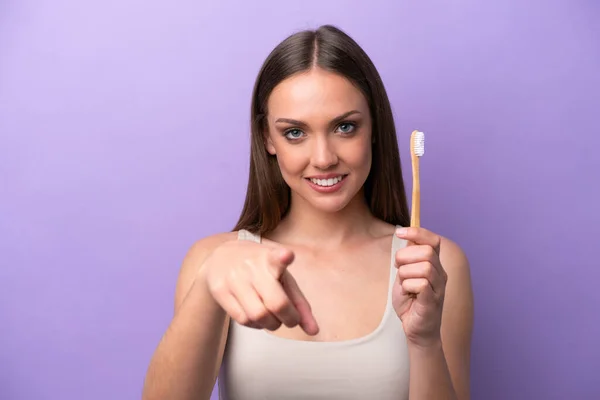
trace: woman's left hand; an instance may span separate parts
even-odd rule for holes
[[[400,238],[409,241],[409,245],[397,251],[395,255],[395,263],[398,270],[392,296],[394,309],[402,322],[406,337],[410,344],[424,347],[441,343],[441,322],[447,276],[439,257],[441,237],[434,233],[422,228],[410,227],[398,229],[395,234]]]

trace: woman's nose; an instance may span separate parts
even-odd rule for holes
[[[312,150],[312,163],[315,167],[320,169],[325,170],[337,164],[338,160],[335,147],[331,141],[329,137],[320,135],[315,137],[314,144]]]

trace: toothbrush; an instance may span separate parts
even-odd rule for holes
[[[410,145],[412,166],[412,175],[413,179],[412,190],[412,199],[411,216],[410,227],[420,227],[420,187],[419,164],[419,158],[424,155],[424,133],[420,131],[414,130],[411,135]]]

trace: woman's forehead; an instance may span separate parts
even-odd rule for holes
[[[347,79],[340,75],[320,69],[314,69],[309,72],[295,75],[286,79],[275,87],[269,98],[268,104],[269,114],[273,117],[284,117],[297,119],[308,118],[312,116],[323,116],[327,115],[334,118],[351,110],[357,110],[364,114],[368,109],[368,105],[361,91]]]

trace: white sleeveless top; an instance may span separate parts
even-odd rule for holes
[[[302,341],[277,337],[265,331],[246,327],[231,320],[222,366],[218,380],[220,400],[354,400],[409,400],[409,359],[406,339],[402,325],[392,306],[392,289],[396,276],[394,257],[397,250],[406,245],[406,241],[393,235],[387,303],[383,317],[378,327],[366,336],[349,340],[329,342]],[[238,240],[253,240],[260,243],[260,237],[242,229],[238,235]]]

